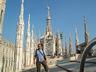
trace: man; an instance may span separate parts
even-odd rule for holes
[[[41,44],[38,44],[38,48],[35,52],[34,57],[34,64],[36,64],[37,70],[37,72],[40,72],[41,67],[41,63],[42,64],[46,72],[49,72],[47,64],[47,60],[46,53],[43,48],[43,44],[39,43]]]

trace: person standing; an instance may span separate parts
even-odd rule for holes
[[[34,64],[36,64],[37,70],[37,72],[40,72],[41,68],[41,64],[42,64],[46,72],[50,72],[49,71],[47,63],[47,57],[46,53],[43,48],[43,44],[41,43],[38,44],[38,49],[36,49],[34,56]]]

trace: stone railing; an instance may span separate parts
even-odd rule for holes
[[[10,42],[6,41],[8,40],[0,39],[0,72],[15,72],[13,70],[14,66],[13,68],[14,64],[14,53],[15,45]]]

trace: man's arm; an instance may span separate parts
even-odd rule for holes
[[[47,60],[47,56],[45,56],[45,58],[46,64],[48,61]]]
[[[33,63],[36,64],[36,60],[37,52],[36,50],[34,53]]]
[[[33,61],[35,65],[36,63],[36,56],[34,56]]]
[[[45,57],[44,55],[46,63],[48,62],[47,59],[47,55],[45,51],[44,50]]]

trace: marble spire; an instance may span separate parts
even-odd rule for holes
[[[29,17],[28,24],[27,32],[26,35],[27,33],[26,38],[26,66],[30,66],[30,15],[29,13]]]
[[[47,19],[50,20],[51,19],[50,14],[50,7],[48,5],[47,10],[48,8],[48,14]]]
[[[89,35],[87,27],[86,18],[84,15],[84,20],[85,32],[85,42],[88,43],[89,41]]]
[[[57,32],[57,56],[60,56],[61,54],[61,43],[60,34],[61,33]]]
[[[4,71],[5,69],[6,60],[4,56],[4,52],[5,54],[6,52],[5,53],[4,50],[6,48],[2,47],[2,40],[1,42],[2,34],[3,23],[5,12],[6,2],[6,0],[4,4],[3,1],[4,0],[0,0],[0,72]]]
[[[50,21],[51,20],[50,13],[50,7],[48,5],[48,9],[47,7],[48,11],[47,22],[47,26],[46,33],[49,32],[51,32]]]
[[[6,54],[5,50],[6,52],[6,46],[5,48],[3,47],[2,46],[2,39],[1,41],[2,37],[3,24],[4,18],[6,5],[6,0],[0,0],[0,72],[3,72],[1,71],[5,72],[5,67],[6,69],[5,64],[6,66],[6,61],[7,61],[5,56],[4,55],[5,52]],[[4,44],[4,46],[5,46],[5,45]]]
[[[27,33],[31,34],[30,33],[30,13],[29,15],[28,26],[28,27],[27,30],[28,28]]]
[[[78,53],[78,48],[79,42],[78,37],[77,26],[75,24],[75,43],[76,53]]]
[[[6,0],[0,0],[0,40],[2,36],[2,31],[4,18],[6,5]]]
[[[34,28],[32,24],[32,38],[31,36],[33,42],[33,32],[34,34],[33,28]]]
[[[66,37],[65,38],[65,57],[68,57],[68,49]]]
[[[20,18],[23,19],[24,9],[24,5],[23,7],[24,3],[24,0],[22,0],[21,9]]]
[[[39,44],[40,42],[40,31],[39,33]]]
[[[75,44],[76,46],[79,45],[78,34],[77,30],[77,26],[75,24]]]
[[[62,47],[63,45],[62,50],[62,54],[63,58],[65,54],[64,42],[63,43]]]
[[[69,52],[70,56],[73,56],[74,55],[72,42],[71,35],[69,37]]]
[[[32,26],[32,30],[31,41],[31,51],[30,49],[31,53],[30,51],[31,55],[31,59],[30,57],[31,61],[31,63],[30,61],[31,65],[33,64],[33,60],[34,50],[34,43],[33,32],[34,32],[33,29],[33,24]]]
[[[16,56],[15,54],[16,60],[16,65],[15,63],[16,67],[16,72],[18,72],[22,71],[23,65],[22,60],[23,62],[23,43],[24,29],[24,17],[23,19],[24,10],[23,3],[24,5],[24,0],[22,0],[21,9],[21,10],[18,23],[17,26],[17,30],[16,43],[16,52],[15,50],[16,54],[15,52]]]

